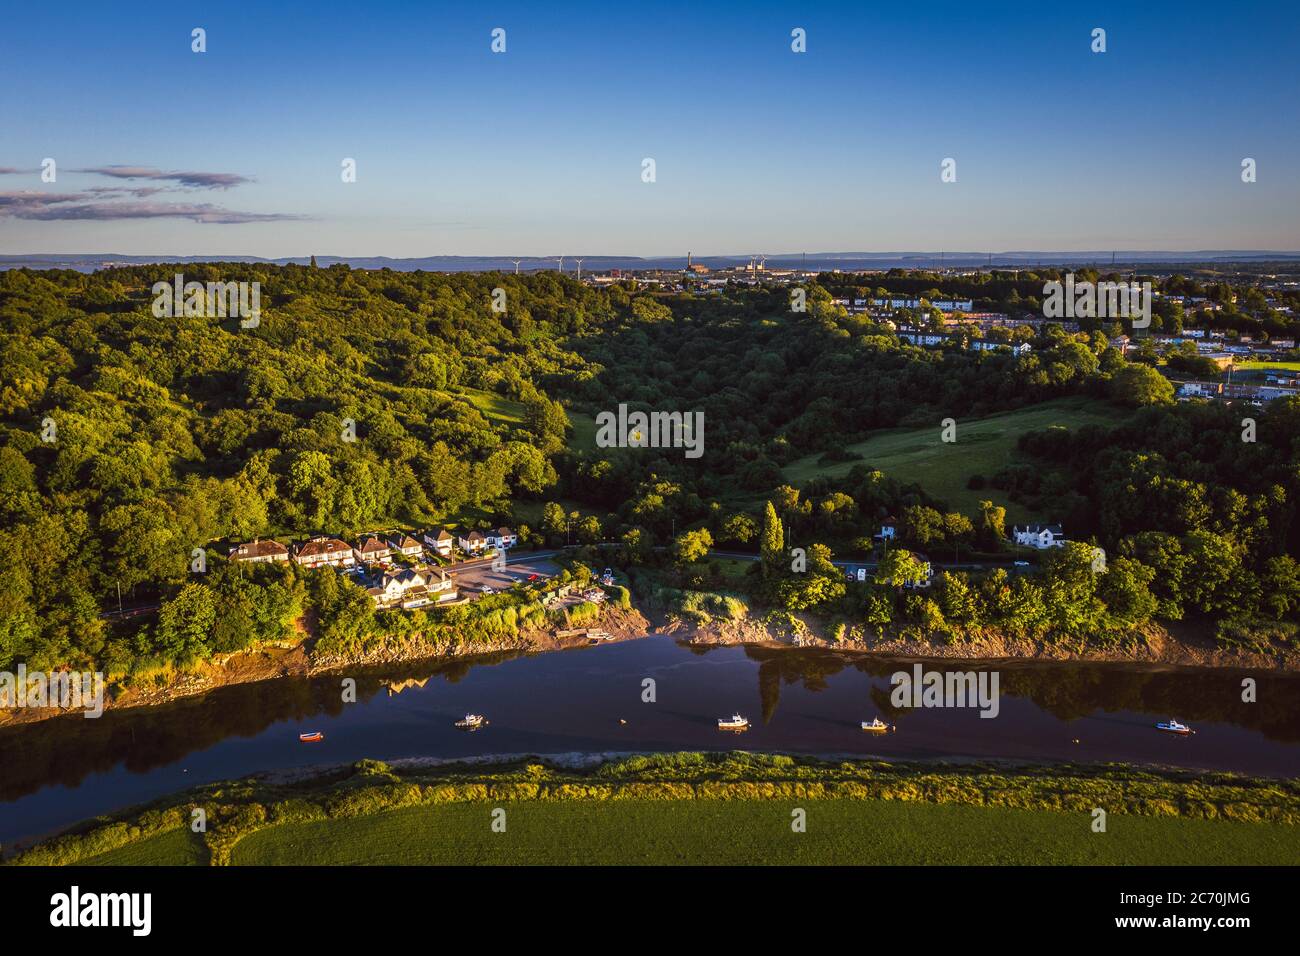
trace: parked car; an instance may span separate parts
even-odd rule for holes
[[[483,585],[480,590],[484,594],[494,594],[495,592],[494,588],[489,585]]]
[[[539,575],[537,573],[533,573],[528,576],[527,581],[532,582],[539,580]]]

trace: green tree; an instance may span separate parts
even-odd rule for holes
[[[764,570],[769,575],[781,572],[785,564],[783,529],[775,507],[769,500],[765,506],[760,537],[760,553]]]
[[[1171,382],[1155,369],[1143,364],[1130,364],[1126,365],[1113,376],[1111,383],[1111,393],[1116,400],[1132,406],[1142,406],[1156,404],[1168,404],[1174,401],[1174,388]]]

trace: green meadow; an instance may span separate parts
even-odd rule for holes
[[[584,801],[477,802],[411,807],[363,816],[277,825],[251,833],[234,844],[229,862],[234,865],[1168,865],[1288,865],[1300,860],[1300,827],[1189,819],[1112,815],[1104,833],[1092,832],[1091,814],[889,801],[822,800]],[[182,828],[84,861],[89,865],[204,865],[206,854],[196,836]],[[493,811],[504,810],[505,832],[493,831]],[[794,831],[796,808],[804,812],[804,832]]]
[[[293,782],[276,783],[257,778],[205,785],[116,816],[98,818],[17,854],[8,862],[27,865],[682,864],[1294,864],[1300,860],[1300,779],[1258,779],[1227,773],[1145,769],[1113,764],[1018,766],[827,760],[775,754],[687,752],[628,756],[581,768],[548,765],[535,758],[500,764],[396,768],[373,760],[330,769]],[[206,830],[190,832],[193,809],[205,808]],[[1105,832],[1094,831],[1094,809],[1106,810]]]
[[[919,483],[930,495],[945,500],[950,508],[971,515],[977,514],[980,500],[991,500],[1007,509],[1008,523],[1051,516],[1033,515],[989,486],[977,491],[967,488],[968,479],[977,473],[987,479],[1017,460],[1016,442],[1023,433],[1055,426],[1075,428],[1091,424],[1115,424],[1124,413],[1105,401],[1083,398],[1070,398],[1047,402],[1011,412],[965,421],[957,418],[955,443],[942,442],[940,423],[924,428],[880,431],[863,441],[846,447],[862,459],[821,465],[817,454],[796,460],[782,470],[789,483],[799,486],[818,476],[841,477],[859,464],[877,468],[899,481]]]

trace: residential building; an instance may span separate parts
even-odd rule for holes
[[[384,574],[377,585],[368,588],[367,592],[380,608],[399,607],[410,609],[454,600],[457,594],[453,579],[441,569],[405,569]]]
[[[293,560],[304,567],[335,566],[352,567],[356,562],[354,551],[347,543],[337,538],[326,536],[318,536],[296,547]]]
[[[397,533],[389,536],[388,543],[393,552],[412,558],[422,557],[423,549],[420,543],[410,535],[405,533]]]
[[[484,536],[489,546],[502,550],[513,547],[517,542],[517,537],[513,531],[507,527],[503,527],[486,532]]]
[[[354,552],[357,561],[367,564],[376,564],[387,560],[392,554],[392,550],[388,543],[373,535],[363,537]]]
[[[463,550],[472,555],[479,553],[486,549],[490,546],[486,537],[478,531],[471,531],[466,534],[463,534],[458,537],[458,542]]]
[[[453,538],[444,528],[426,531],[422,537],[425,546],[440,556],[447,557],[451,555],[453,544]]]
[[[1061,525],[1044,525],[1032,524],[1024,527],[1013,526],[1013,540],[1017,544],[1038,549],[1045,549],[1053,547],[1063,547],[1066,542]]]
[[[229,557],[231,561],[240,561],[257,563],[287,561],[290,555],[288,547],[274,540],[255,539],[251,542],[239,544],[229,549]]]

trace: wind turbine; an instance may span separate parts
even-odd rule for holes
[[[580,282],[581,276],[581,266],[584,259],[575,257],[575,260],[577,264],[577,270],[576,277]]]
[[[509,260],[514,262],[515,266],[515,274],[518,275],[520,267],[522,260]]]
[[[564,257],[559,255],[558,260],[558,264],[559,262],[558,268],[561,275],[563,274],[563,265]]]

